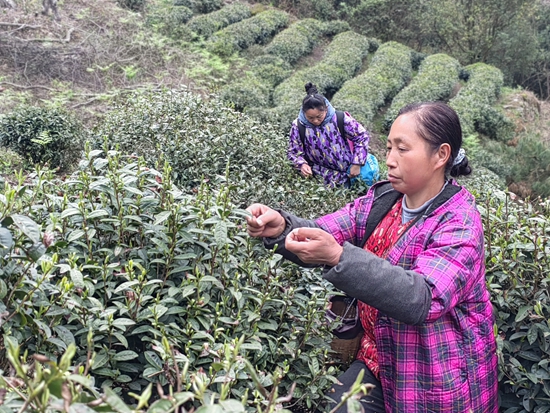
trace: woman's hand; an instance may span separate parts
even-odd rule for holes
[[[253,204],[246,209],[246,210],[251,213],[252,217],[246,217],[248,234],[253,237],[277,237],[283,232],[286,227],[286,222],[280,213],[262,204]]]
[[[296,228],[286,237],[285,244],[285,248],[289,251],[297,255],[299,259],[305,263],[312,264],[316,264],[334,266],[338,264],[341,255],[343,251],[343,247],[339,245],[332,235],[319,228]]]
[[[303,176],[307,178],[313,175],[311,167],[306,163],[305,163],[301,165],[300,171]]]
[[[361,169],[361,165],[353,164],[351,166],[349,174],[350,178],[354,178],[358,176],[360,173]]]

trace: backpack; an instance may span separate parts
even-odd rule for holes
[[[369,187],[379,179],[379,167],[377,159],[369,152],[365,164],[361,167],[361,171],[358,177],[351,179],[351,183],[353,183],[358,179],[362,179]],[[335,111],[337,119],[337,127],[342,137],[346,138],[348,144],[352,153],[354,149],[354,145],[351,140],[347,139],[344,124],[344,111]],[[312,164],[312,163],[305,153],[305,137],[306,127],[299,120],[297,123],[301,142],[304,149],[304,158],[308,164]],[[348,169],[348,175],[349,173],[349,167]]]

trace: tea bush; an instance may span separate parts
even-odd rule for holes
[[[177,40],[191,40],[194,36],[185,24],[193,17],[193,11],[189,8],[185,6],[167,6],[161,5],[150,9],[146,16],[146,24],[150,26],[160,33]]]
[[[129,392],[143,392],[151,383],[166,388],[181,379],[187,392],[198,375],[214,391],[236,398],[251,406],[258,400],[252,386],[252,374],[241,361],[232,366],[223,363],[224,358],[233,354],[236,340],[241,340],[238,354],[254,365],[260,385],[266,388],[276,386],[280,394],[287,394],[296,382],[293,401],[311,406],[319,403],[336,370],[330,365],[329,342],[322,310],[329,290],[316,272],[301,273],[246,235],[243,228],[244,211],[235,207],[231,201],[238,188],[228,182],[229,169],[224,177],[212,177],[211,186],[203,183],[194,193],[185,194],[172,182],[170,166],[165,165],[162,173],[147,166],[143,160],[114,151],[88,150],[77,172],[63,181],[55,179],[52,172],[38,169],[32,181],[21,179],[16,186],[7,185],[0,200],[0,237],[3,250],[0,259],[2,329],[5,348],[10,344],[53,360],[74,347],[74,364],[90,366],[79,373],[93,377],[88,387],[108,387],[128,401]],[[0,360],[6,360],[6,349],[1,347]],[[207,399],[190,401],[196,406]]]
[[[451,94],[453,89],[459,81],[459,75],[461,67],[460,63],[456,59],[444,54],[436,54],[428,56],[421,64],[418,73],[407,86],[400,91],[391,102],[391,106],[386,113],[385,118],[385,128],[389,129],[400,109],[404,106],[411,103],[443,100],[447,100]]]
[[[290,77],[276,87],[273,93],[273,104],[277,107],[273,110],[275,118],[279,119],[281,125],[289,125],[295,117],[305,94],[304,85],[309,82],[316,84],[320,93],[330,95],[342,87],[343,83],[352,78],[362,66],[363,60],[369,52],[374,43],[365,37],[350,31],[337,34],[326,49],[323,59],[315,66],[297,71]]]
[[[254,44],[265,44],[269,42],[275,34],[288,25],[289,21],[289,17],[287,13],[279,10],[267,10],[252,17],[233,24],[217,32],[211,36],[207,43],[208,50],[221,56],[229,56],[236,52],[246,49]]]
[[[492,301],[495,309],[498,340],[500,399],[501,410],[508,413],[549,411],[550,407],[550,389],[548,385],[550,377],[550,328],[548,322],[550,318],[550,301],[548,291],[548,268],[550,268],[550,205],[548,201],[536,201],[532,204],[519,201],[514,202],[502,192],[497,192],[485,197],[485,202],[480,205],[484,223],[486,242],[486,252],[487,282],[490,288]]]
[[[221,8],[221,9],[207,14],[195,16],[187,23],[188,28],[199,35],[205,38],[208,38],[216,32],[230,25],[241,21],[250,17],[251,13],[250,8],[246,5],[242,3],[234,3]]]
[[[197,95],[184,91],[166,91],[135,95],[117,103],[95,131],[95,147],[100,148],[105,137],[112,148],[118,147],[121,151],[144,156],[149,166],[155,166],[159,158],[166,159],[172,167],[173,177],[182,190],[189,191],[195,190],[206,179],[212,179],[219,175],[225,175],[228,163],[230,180],[238,189],[231,199],[241,208],[253,202],[261,202],[278,205],[312,217],[323,211],[333,211],[353,195],[347,191],[342,193],[325,189],[321,182],[303,179],[290,165],[286,157],[287,135],[270,124],[260,123],[227,107],[217,98],[204,99]]]
[[[258,56],[250,62],[250,70],[246,72],[244,76],[222,88],[219,93],[222,100],[229,105],[240,111],[247,113],[251,110],[261,111],[271,106],[272,89],[291,74],[291,68],[289,64],[279,57],[267,54]]]
[[[174,0],[174,6],[184,6],[192,10],[196,14],[203,14],[210,13],[222,8],[223,4],[223,0]]]
[[[266,54],[258,56],[250,62],[250,70],[238,80],[222,88],[220,95],[223,101],[231,105],[236,109],[255,116],[261,119],[266,115],[266,109],[272,105],[271,98],[273,89],[291,75],[291,66],[299,58],[310,53],[315,44],[325,35],[332,35],[346,28],[348,24],[341,24],[337,21],[324,23],[313,19],[304,19],[295,23],[275,36],[265,49]]]
[[[304,19],[296,22],[275,36],[266,48],[266,53],[274,55],[279,57],[290,64],[294,64],[299,58],[310,53],[317,42],[321,39],[324,34],[324,24],[318,20],[312,19]]]
[[[80,156],[84,131],[81,124],[72,114],[61,108],[46,108],[27,106],[23,106],[6,115],[0,116],[0,145],[9,148],[29,162],[33,164],[37,163],[42,164],[48,163],[51,167],[65,168]]]
[[[501,113],[491,107],[496,101],[500,94],[500,90],[503,84],[503,77],[502,73],[498,68],[482,63],[477,63],[464,67],[468,77],[466,84],[461,88],[456,97],[449,101],[450,106],[457,111],[460,118],[464,137],[475,133],[477,127],[481,124],[482,132],[496,139],[507,140],[513,132],[513,124]]]
[[[372,120],[378,109],[393,98],[409,81],[412,75],[411,50],[407,46],[394,42],[388,42],[381,45],[375,53],[366,71],[345,83],[332,99],[332,103],[336,108],[350,112],[357,120],[367,127],[371,126]]]

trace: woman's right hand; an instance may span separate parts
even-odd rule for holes
[[[300,171],[303,176],[307,178],[308,177],[313,176],[311,166],[306,163],[305,163],[301,165]]]
[[[262,204],[257,203],[249,206],[246,210],[251,213],[252,216],[246,217],[248,234],[253,237],[266,237],[271,238],[276,237],[282,234],[286,227],[286,222],[280,213]]]

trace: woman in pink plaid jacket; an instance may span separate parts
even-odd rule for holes
[[[347,294],[358,299],[361,321],[365,331],[357,358],[328,393],[329,398],[338,403],[360,372],[364,371],[363,382],[375,385],[374,390],[360,400],[366,412],[496,413],[498,409],[497,390],[497,362],[492,309],[485,281],[483,229],[473,196],[447,176],[468,175],[471,171],[461,146],[462,134],[458,115],[443,102],[426,102],[403,107],[388,135],[386,160],[389,180],[372,186],[368,193],[338,211],[313,221],[301,219],[283,211],[276,211],[264,205],[254,204],[249,207],[248,231],[251,236],[262,237],[267,248],[278,245],[277,252],[302,265],[325,265],[324,277]],[[347,411],[345,406],[338,411]]]

